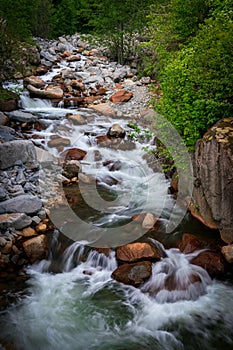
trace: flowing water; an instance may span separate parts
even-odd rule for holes
[[[59,272],[55,273],[53,266],[55,257],[59,250],[59,231],[54,232],[49,257],[28,269],[29,278],[24,296],[19,296],[16,302],[1,312],[0,325],[0,338],[6,349],[10,348],[22,350],[85,350],[89,349],[102,350],[197,350],[231,350],[233,345],[233,295],[232,282],[211,280],[207,272],[200,267],[189,264],[193,254],[183,254],[177,249],[166,249],[152,238],[152,242],[164,250],[165,256],[161,261],[153,264],[152,277],[139,289],[114,281],[111,276],[117,265],[113,250],[108,256],[87,247],[105,241],[108,233],[121,234],[133,215],[142,212],[150,212],[160,217],[164,227],[169,221],[169,217],[174,205],[174,201],[167,191],[169,184],[161,172],[154,173],[144,158],[144,147],[153,147],[152,140],[145,137],[139,142],[125,142],[122,147],[100,148],[96,143],[95,135],[105,135],[108,129],[116,120],[102,116],[88,109],[77,111],[88,119],[88,124],[80,126],[71,125],[68,120],[64,118],[67,113],[78,113],[75,109],[54,108],[50,103],[22,96],[22,105],[24,110],[40,116],[47,123],[44,131],[33,131],[31,135],[37,135],[36,142],[46,148],[52,134],[70,138],[72,147],[77,147],[88,151],[82,165],[84,173],[97,179],[102,192],[100,196],[90,184],[77,189],[91,209],[82,208],[83,212],[87,211],[79,226],[71,229],[76,241],[67,248],[58,258]],[[139,238],[144,233],[132,231],[130,226],[125,232],[130,234],[111,241],[115,244],[129,241],[129,237]],[[59,227],[65,228],[67,216],[59,213]],[[114,171],[102,164],[108,164],[117,161],[120,166]],[[116,121],[127,130],[127,120],[121,119]],[[48,150],[55,156],[60,155],[55,147]],[[112,184],[106,181],[108,177],[116,179]],[[103,199],[104,190],[111,200]],[[81,215],[80,206],[75,215]]]
[[[29,269],[31,277],[28,283],[28,294],[7,310],[2,317],[1,331],[8,344],[12,342],[15,349],[30,350],[46,350],[65,349],[69,350],[94,349],[98,350],[107,349],[137,350],[148,349],[158,350],[163,349],[232,349],[233,299],[232,285],[216,281],[211,281],[207,273],[202,269],[189,263],[190,256],[183,255],[175,249],[167,250],[167,257],[153,266],[153,275],[150,281],[141,290],[126,286],[112,280],[111,273],[116,267],[114,252],[108,257],[97,252],[90,252],[83,263],[81,258],[85,249],[84,244],[76,242],[64,252],[62,260],[63,273],[53,274],[48,272],[51,261],[43,261]],[[177,290],[169,291],[164,288],[164,281],[165,270],[168,275],[176,275]],[[193,284],[191,289],[182,290],[184,281],[193,274],[197,274],[200,278],[200,283]],[[160,293],[153,295],[154,288],[160,288]]]

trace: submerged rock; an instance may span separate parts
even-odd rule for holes
[[[215,277],[221,275],[223,275],[226,271],[226,266],[225,262],[221,253],[210,251],[204,251],[190,261],[192,264],[197,265],[201,267],[207,271],[211,277]]]
[[[120,266],[112,273],[112,277],[116,280],[125,284],[133,285],[133,286],[137,287],[139,286],[150,278],[152,273],[152,263],[148,261],[141,261],[143,262],[139,262],[131,264],[124,264]]]

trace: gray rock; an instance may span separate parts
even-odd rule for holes
[[[122,68],[117,68],[114,73],[113,75],[113,79],[115,83],[118,82],[122,81],[127,75],[128,73],[126,68],[124,67],[120,67]]]
[[[42,207],[42,201],[36,196],[25,194],[26,195],[21,195],[17,197],[9,199],[5,201],[0,203],[0,214],[7,213],[21,213],[32,214],[38,212]]]
[[[11,128],[6,126],[0,125],[0,140],[6,142],[19,139],[19,137],[17,133],[16,133],[14,129]]]
[[[10,142],[6,142],[2,144],[0,144],[0,168],[1,170],[6,169],[13,166],[17,160],[21,160],[23,164],[30,165],[30,163],[36,163],[36,153],[35,148],[32,142],[27,140],[15,140]]]
[[[53,63],[57,60],[57,57],[53,55],[52,55],[47,52],[43,50],[40,52],[41,57],[42,57],[49,61]]]
[[[104,79],[101,76],[97,75],[92,75],[94,76],[91,76],[83,81],[85,85],[86,84],[97,83],[101,85],[105,84],[104,83]]]
[[[9,119],[14,121],[27,122],[35,122],[38,118],[37,116],[33,115],[30,113],[24,112],[20,110],[15,110],[17,111],[9,112],[8,115]]]
[[[14,227],[16,229],[22,229],[28,226],[32,223],[32,219],[30,217],[23,213],[13,213],[9,214],[1,214],[0,217],[0,229],[6,229],[10,227]]]

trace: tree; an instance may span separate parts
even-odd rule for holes
[[[110,2],[107,0],[98,1],[92,0],[90,4],[92,11],[88,24],[94,28],[94,33],[102,37],[102,39],[109,48],[111,57],[121,63],[124,63],[126,59],[131,54],[134,49],[133,34],[137,32],[141,34],[145,30],[146,16],[149,10],[149,5],[153,2],[150,0],[137,0],[133,1],[127,0],[113,0]]]

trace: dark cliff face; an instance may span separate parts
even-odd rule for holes
[[[223,240],[227,243],[233,243],[233,117],[228,118],[225,118],[213,126],[196,145],[194,166],[195,184],[193,198],[195,207],[199,212],[206,224],[210,227],[219,229]]]

